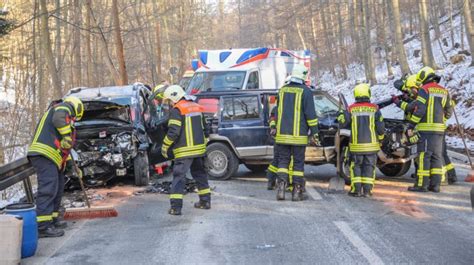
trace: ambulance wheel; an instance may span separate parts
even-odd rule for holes
[[[379,167],[379,170],[385,175],[391,177],[399,177],[405,175],[409,170],[411,166],[411,159],[410,161],[403,163],[386,164],[386,165]]]
[[[206,168],[210,179],[217,180],[227,180],[231,178],[237,171],[239,166],[239,160],[231,149],[224,143],[215,142],[208,145],[207,150]]]
[[[268,167],[268,165],[254,164],[245,164],[245,168],[246,167],[250,170],[255,173],[261,173],[266,171]]]
[[[148,156],[146,152],[139,152],[135,158],[134,159],[134,171],[135,185],[138,186],[147,186],[149,183],[150,178],[149,169],[149,165]]]

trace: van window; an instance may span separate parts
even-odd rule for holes
[[[189,84],[187,89],[187,93],[192,94],[196,94],[200,92],[207,91],[217,91],[234,90],[238,90],[242,89],[246,73],[245,71],[218,71],[214,72],[196,72]]]
[[[260,115],[259,114],[259,105],[258,96],[244,96],[242,97],[227,97],[223,99],[223,108],[222,119],[225,121],[230,121],[250,119],[259,119]]]
[[[247,84],[247,89],[258,89],[259,87],[259,80],[258,71],[254,71],[249,74],[249,76]]]

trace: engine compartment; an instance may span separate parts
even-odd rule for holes
[[[138,151],[138,138],[131,132],[125,131],[109,134],[105,131],[99,131],[98,137],[77,139],[75,149],[78,155],[77,164],[83,172],[85,184],[89,186],[96,186],[105,184],[109,180],[117,176],[119,177],[127,175],[133,167],[133,160],[136,156]]]
[[[409,142],[407,135],[408,124],[401,120],[389,119],[385,119],[385,137],[381,148],[388,158],[405,158],[411,155],[413,147]]]

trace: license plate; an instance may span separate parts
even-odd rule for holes
[[[125,176],[126,174],[126,169],[124,168],[122,169],[116,169],[116,175],[119,176]]]
[[[417,153],[417,145],[413,145],[412,147],[411,145],[411,155],[416,155]]]

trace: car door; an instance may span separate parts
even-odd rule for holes
[[[147,98],[147,109],[143,115],[147,117],[145,121],[146,125],[146,131],[148,135],[151,140],[149,151],[149,155],[150,163],[154,164],[169,160],[164,158],[161,154],[161,147],[165,136],[167,131],[167,125],[169,114],[169,106],[160,101],[153,98],[153,94]]]
[[[246,157],[266,155],[267,151],[268,126],[265,125],[264,115],[262,109],[262,99],[259,94],[248,94],[244,95],[223,96],[221,102],[221,111],[220,124],[218,130],[219,135],[227,137],[236,148],[241,157]]]

